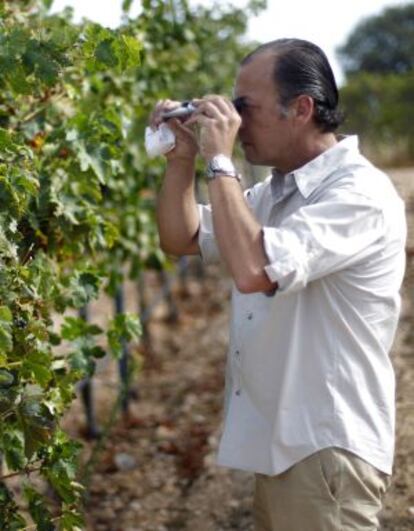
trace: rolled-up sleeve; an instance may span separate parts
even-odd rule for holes
[[[265,252],[270,263],[264,268],[271,282],[278,282],[278,292],[289,292],[304,288],[309,282],[351,266],[378,253],[384,234],[384,223],[382,209],[365,196],[351,192],[347,192],[323,199],[317,203],[303,206],[284,220],[280,227],[263,226],[263,239]]]
[[[203,262],[208,263],[216,263],[220,261],[220,255],[215,237],[213,225],[211,205],[206,205],[198,204],[198,209],[200,221],[198,237],[198,242]]]

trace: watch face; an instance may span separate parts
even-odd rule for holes
[[[230,158],[224,155],[219,154],[214,157],[208,162],[207,169],[207,177],[214,178],[216,174],[223,174],[235,177],[237,177],[237,173],[235,168]]]
[[[218,171],[222,170],[234,172],[235,170],[232,161],[227,157],[223,155],[219,155],[212,158],[211,163],[211,167],[214,171]]]

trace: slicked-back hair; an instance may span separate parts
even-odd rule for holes
[[[344,117],[342,111],[338,109],[339,96],[335,79],[329,62],[324,52],[316,45],[306,40],[291,38],[275,40],[260,46],[243,59],[241,66],[250,62],[258,55],[265,52],[272,54],[274,58],[273,76],[276,88],[279,94],[282,111],[287,109],[289,103],[299,95],[307,95],[313,98],[315,107],[314,118],[315,122],[323,132],[334,132],[343,121]]]

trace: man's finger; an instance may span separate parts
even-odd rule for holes
[[[210,118],[213,118],[221,121],[225,119],[227,115],[225,110],[224,114],[221,109],[215,102],[211,101],[203,101],[197,108],[194,114],[196,115],[200,113]]]
[[[151,115],[150,122],[151,128],[156,129],[164,120],[163,113],[170,111],[180,106],[182,102],[167,99],[163,99],[158,101],[155,106],[153,113]]]
[[[196,124],[201,125],[210,125],[214,123],[217,123],[217,120],[208,116],[204,114],[198,114],[194,113],[189,119],[186,123],[186,125],[192,125]]]
[[[192,134],[192,132],[190,128],[185,125],[179,120],[176,118],[170,118],[168,122],[168,127],[170,127],[174,132],[175,133],[179,135],[182,134],[186,135],[188,134]]]
[[[234,107],[232,103],[227,97],[218,95],[208,95],[210,96],[206,96],[206,101],[211,102],[219,108],[222,113],[223,114],[228,116],[229,112],[234,112]]]

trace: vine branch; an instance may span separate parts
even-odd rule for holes
[[[41,469],[41,465],[37,467],[29,468],[22,471],[14,472],[6,475],[0,476],[0,481],[5,481],[3,480],[9,479],[13,477],[24,475],[28,475]]]
[[[63,99],[67,95],[66,91],[58,94],[54,97],[50,99],[47,103],[30,112],[25,116],[20,119],[17,124],[15,129],[18,130],[24,124],[32,120],[37,116],[46,110],[47,108]]]

